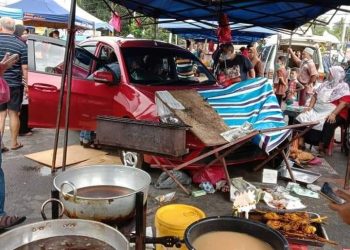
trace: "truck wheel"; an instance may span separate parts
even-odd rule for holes
[[[126,166],[139,168],[141,169],[144,162],[143,157],[143,155],[144,154],[135,152],[122,150],[120,152],[120,158],[123,164],[124,165]]]

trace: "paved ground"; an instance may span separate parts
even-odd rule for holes
[[[41,204],[50,197],[50,193],[53,177],[50,173],[50,169],[39,164],[24,157],[25,154],[53,148],[53,143],[54,135],[53,130],[35,129],[32,137],[25,137],[19,138],[24,145],[23,148],[16,151],[11,151],[3,154],[3,166],[6,178],[6,209],[9,214],[13,214],[26,215],[28,218],[25,224],[36,222],[41,220],[40,211]],[[324,199],[308,199],[306,198],[302,200],[308,205],[308,211],[316,212],[329,217],[328,223],[325,227],[328,233],[330,239],[334,240],[344,247],[350,248],[350,226],[344,224],[332,211],[328,209],[328,202]],[[186,196],[181,190],[177,190],[176,202],[195,205],[204,211],[208,216],[221,215],[230,215],[232,203],[228,201],[228,194],[218,193],[195,198]],[[148,200],[148,206],[150,210],[147,220],[147,225],[153,225],[155,208],[157,205],[153,198],[160,194],[171,192],[173,190],[157,190],[152,186],[150,190],[150,197]],[[340,153],[337,147],[332,158],[326,158],[343,177],[345,171],[346,157]],[[258,180],[261,178],[261,173],[254,173],[241,168],[230,168],[230,173],[231,177],[245,175],[249,181]],[[75,131],[70,134],[70,144],[75,144],[78,140],[78,135]],[[154,169],[150,171],[154,181],[159,176],[160,171]],[[9,145],[9,131],[7,130],[4,140],[6,145]],[[322,249],[341,249],[341,246],[334,248],[327,246]],[[329,181],[339,182],[338,178],[333,178]]]

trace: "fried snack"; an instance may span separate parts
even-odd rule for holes
[[[300,221],[302,220],[309,221],[309,215],[306,213],[287,213],[282,216],[282,218],[283,220],[288,221]]]
[[[280,215],[279,215],[276,213],[273,212],[269,212],[264,214],[264,218],[267,220],[279,220],[281,219]]]
[[[330,244],[336,244],[336,243],[323,238],[317,235],[317,228],[311,223],[321,223],[328,217],[322,217],[311,219],[309,213],[305,212],[287,213],[283,214],[279,214],[272,212],[268,212],[263,214],[263,216],[259,218],[266,221],[267,226],[279,231],[286,236],[296,237],[306,239],[313,239],[322,242],[326,242]]]
[[[301,228],[304,233],[309,234],[315,234],[317,230],[316,227],[315,227],[311,225],[302,225]]]
[[[277,230],[284,226],[284,223],[280,221],[276,220],[268,220],[266,224],[273,229]]]
[[[298,231],[301,225],[299,221],[295,221],[287,223],[282,227],[284,231]]]

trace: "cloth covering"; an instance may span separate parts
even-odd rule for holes
[[[218,113],[229,127],[234,128],[241,126],[244,122],[248,122],[252,124],[254,129],[264,129],[282,127],[286,125],[283,118],[282,112],[273,91],[272,85],[268,82],[266,78],[257,78],[239,82],[224,89],[214,90],[199,91],[199,93]],[[291,130],[285,130],[281,131],[273,132],[258,135],[253,138],[253,142],[256,144],[267,153],[274,149],[290,135]]]

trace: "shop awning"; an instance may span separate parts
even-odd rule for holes
[[[215,26],[217,26],[217,22],[211,22],[214,26],[194,22],[193,20],[188,20],[184,22],[178,21],[172,22],[168,19],[161,19],[158,26],[161,28],[166,29],[172,33],[180,36],[186,39],[196,39],[194,40],[206,39],[210,40],[217,41],[217,35]],[[247,43],[254,42],[262,38],[273,35],[277,34],[277,32],[272,30],[260,27],[252,27],[248,24],[231,24],[232,41],[235,43]]]
[[[70,11],[66,10],[53,0],[39,0],[31,1],[25,0],[21,0],[17,2],[6,6],[6,7],[13,8],[21,9],[24,13],[23,22],[25,25],[34,26],[38,26],[56,28],[67,28],[67,25],[69,18]],[[80,27],[88,29],[92,29],[93,25],[90,21],[83,19],[80,17],[76,17],[76,25]]]
[[[81,8],[77,5],[76,8],[76,16],[83,19],[88,20],[92,23],[93,23],[95,29],[100,29],[113,31],[113,29],[108,23],[101,20],[88,12]],[[57,1],[58,4],[64,8],[69,12],[70,10],[71,0],[67,1],[68,0],[64,1],[60,0],[62,1]]]
[[[183,20],[192,19],[198,22],[203,20],[210,21],[217,21],[220,12],[227,14],[230,21],[236,23],[249,23],[258,26],[293,30],[302,25],[316,18],[322,14],[332,9],[336,9],[343,5],[349,5],[349,0],[294,0],[296,1],[286,0],[279,1],[271,0],[185,0],[127,0],[110,0],[113,2],[124,6],[143,15],[158,18],[172,18],[178,20]]]
[[[23,11],[20,9],[4,7],[0,7],[0,17],[10,17],[17,20],[22,20],[23,18]]]

